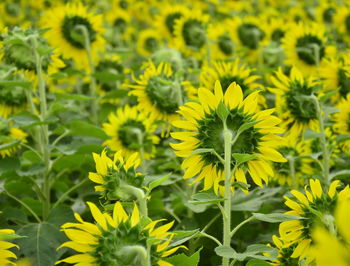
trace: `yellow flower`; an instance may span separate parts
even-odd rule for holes
[[[137,96],[138,104],[139,109],[150,114],[151,119],[156,120],[163,120],[169,122],[176,120],[179,116],[176,112],[186,97],[189,98],[193,97],[194,92],[193,88],[189,82],[179,80],[176,76],[171,67],[170,64],[162,62],[157,65],[150,61],[149,61],[143,74],[137,79],[135,79],[137,85],[124,85],[133,89],[129,94]]]
[[[276,117],[271,115],[274,110],[270,109],[262,111],[257,111],[257,105],[258,91],[254,92],[243,99],[243,94],[239,85],[233,83],[229,86],[224,95],[220,82],[215,82],[214,94],[209,90],[205,88],[198,89],[199,102],[189,102],[185,106],[181,107],[179,112],[185,120],[174,121],[173,126],[187,130],[182,132],[175,132],[171,134],[172,137],[182,141],[180,144],[170,144],[176,151],[176,155],[185,159],[182,164],[182,168],[185,169],[184,179],[188,179],[197,176],[193,183],[198,182],[204,178],[204,191],[214,187],[214,192],[222,194],[224,189],[221,184],[224,179],[224,165],[217,155],[224,157],[223,123],[218,114],[218,108],[226,108],[228,112],[227,126],[231,131],[236,140],[232,147],[232,153],[247,154],[254,155],[254,159],[238,167],[232,177],[232,182],[236,181],[247,183],[245,172],[247,170],[256,185],[263,186],[262,181],[268,183],[269,177],[273,176],[273,171],[268,161],[283,162],[287,160],[278,152],[274,148],[281,139],[275,134],[284,132],[276,126],[281,120]],[[202,149],[209,150],[212,152],[196,153],[196,149]],[[241,127],[248,123],[252,126],[242,131]],[[232,170],[237,162],[232,158],[231,164]]]
[[[319,67],[324,65],[326,63],[325,59],[335,54],[335,48],[327,45],[327,38],[325,32],[325,28],[320,24],[313,23],[313,24],[294,23],[289,25],[289,29],[282,41],[282,46],[285,52],[286,57],[285,62],[287,64],[298,68],[307,75],[315,75],[319,69]]]
[[[3,158],[8,156],[12,156],[20,147],[22,142],[25,143],[27,138],[28,134],[24,132],[20,129],[12,127],[8,127],[10,128],[0,128],[1,136],[0,145],[8,145],[8,146],[0,151],[0,156]]]
[[[247,96],[248,94],[253,92],[262,86],[256,82],[260,76],[252,74],[253,70],[244,64],[237,59],[232,62],[214,61],[210,66],[204,65],[200,74],[200,84],[211,91],[214,87],[216,80],[220,81],[224,93],[226,91],[231,83],[234,82],[239,85],[243,92],[244,96]],[[258,96],[258,101],[260,105],[265,105],[265,98],[262,94]]]
[[[203,13],[199,10],[195,9],[190,12],[185,14],[180,18],[176,20],[174,32],[175,32],[174,48],[176,48],[188,56],[193,56],[199,59],[203,56],[206,50],[208,44],[207,35],[207,24],[209,20],[209,16]]]
[[[280,238],[287,243],[297,243],[297,246],[291,256],[293,258],[305,259],[310,262],[314,259],[309,255],[310,247],[312,243],[311,230],[315,225],[319,225],[325,228],[332,226],[330,222],[333,218],[336,204],[338,204],[350,198],[350,190],[349,185],[339,192],[337,192],[337,189],[340,184],[340,181],[333,181],[330,186],[326,194],[323,190],[320,181],[311,179],[310,182],[310,190],[306,185],[304,193],[292,189],[291,194],[298,200],[296,201],[286,197],[285,205],[289,207],[291,210],[285,213],[304,218],[300,220],[295,220],[282,222],[279,227]]]
[[[19,248],[19,246],[15,244],[5,241],[7,239],[11,239],[15,233],[15,231],[10,229],[0,229],[0,265],[17,265],[10,259],[17,259],[17,256],[11,251],[9,249],[14,247]]]
[[[317,266],[327,266],[331,265],[342,266],[348,266],[350,259],[350,232],[349,228],[350,214],[350,201],[348,200],[339,204],[336,209],[335,214],[335,223],[338,233],[337,235],[320,227],[315,228],[312,234],[315,244],[311,252],[315,259]]]
[[[277,247],[278,251],[277,259],[274,260],[270,262],[271,265],[280,266],[299,266],[299,262],[298,258],[292,258],[291,256],[296,248],[296,244],[287,243],[285,242],[280,238],[273,234],[272,238],[274,245]],[[268,253],[262,255],[269,257],[272,256]],[[269,243],[268,246],[270,246]]]
[[[41,23],[42,27],[47,28],[51,28],[44,35],[52,46],[65,58],[74,60],[75,64],[80,68],[82,68],[88,71],[89,67],[88,59],[85,47],[84,38],[81,27],[84,26],[89,36],[89,41],[91,48],[92,55],[94,62],[98,61],[98,52],[104,50],[104,40],[102,36],[104,30],[102,26],[102,16],[89,13],[82,3],[78,2],[69,3],[64,6],[59,6],[44,13]]]
[[[335,102],[342,98],[346,98],[347,94],[350,93],[350,55],[345,54],[337,58],[332,58],[328,59],[324,65],[320,69],[320,77],[324,79],[324,86],[327,91],[336,90],[340,90],[330,99]]]
[[[103,123],[103,129],[110,138],[103,143],[114,151],[120,151],[127,156],[131,156],[134,152],[139,152],[141,147],[144,149],[146,159],[151,158],[155,151],[154,145],[159,142],[159,138],[154,133],[156,127],[153,122],[144,112],[140,112],[136,107],[125,106],[120,108],[114,113],[110,113],[108,117],[108,123]]]
[[[275,76],[271,76],[272,84],[276,87],[268,89],[272,92],[276,94],[276,101],[275,105],[277,108],[279,116],[283,121],[281,125],[292,139],[298,138],[305,129],[311,129],[318,132],[318,119],[316,105],[314,100],[309,97],[315,94],[317,91],[319,84],[315,78],[311,76],[305,79],[300,70],[293,66],[290,73],[290,78],[283,73],[281,67],[275,74]]]
[[[151,55],[155,52],[162,47],[162,42],[161,38],[159,34],[156,30],[152,29],[145,29],[140,32],[138,37],[137,44],[137,49],[138,53],[146,57]]]
[[[140,161],[138,153],[134,153],[129,157],[126,160],[121,151],[115,152],[113,161],[108,157],[105,150],[100,155],[93,152],[93,157],[95,162],[96,168],[96,173],[90,172],[89,175],[89,179],[99,185],[95,186],[95,190],[101,192],[106,198],[110,199],[128,199],[128,194],[127,196],[122,186],[132,186],[142,188],[143,180],[144,176],[140,173],[136,172],[136,168],[140,165],[141,161]]]
[[[103,213],[92,202],[87,202],[93,217],[96,223],[85,222],[76,212],[75,217],[78,223],[67,223],[62,226],[62,230],[70,240],[62,244],[59,248],[66,247],[73,249],[79,253],[56,262],[58,264],[63,262],[76,265],[126,265],[143,265],[144,259],[150,260],[151,265],[169,266],[173,265],[166,262],[162,259],[174,253],[180,248],[187,248],[183,246],[179,246],[168,249],[174,234],[167,231],[172,227],[174,221],[158,227],[155,226],[164,219],[153,221],[146,225],[140,219],[140,213],[135,203],[131,216],[128,215],[119,201],[114,204],[113,214]],[[145,258],[148,249],[149,255]],[[151,241],[146,241],[149,239],[154,239]]]
[[[333,126],[334,131],[339,134],[350,134],[350,92],[345,99],[341,99],[336,107],[341,111],[337,113],[335,113],[334,118],[335,122]],[[350,140],[346,140],[340,144],[345,152],[350,153]]]

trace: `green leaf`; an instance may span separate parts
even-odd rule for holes
[[[16,157],[5,157],[0,160],[0,174],[10,171],[13,171],[19,168],[20,166],[20,162],[18,158]]]
[[[237,252],[232,248],[228,246],[219,246],[215,248],[215,250],[216,254],[222,257],[235,259],[239,261],[243,261],[247,258],[255,258],[263,260],[273,260],[277,256],[278,252],[277,250],[271,247],[265,245],[259,244],[255,244],[247,247],[246,251],[242,253]],[[259,255],[259,253],[267,253],[271,256],[270,257]]]
[[[34,163],[28,167],[24,168],[22,167],[15,172],[20,176],[32,176],[44,173],[45,172],[47,168],[45,164],[41,163]]]
[[[105,133],[102,129],[98,127],[83,121],[77,120],[73,121],[72,121],[69,126],[70,132],[71,135],[86,136],[102,139],[107,139],[107,135]]]
[[[336,177],[345,176],[350,176],[350,170],[341,170],[339,171],[338,171],[330,173],[329,178],[330,176],[330,180],[336,178]]]
[[[27,160],[33,163],[37,163],[41,162],[41,160],[37,153],[36,153],[31,150],[26,150],[28,151],[23,152],[22,157]]]
[[[105,94],[104,94],[102,98],[105,99],[111,99],[120,98],[124,97],[128,95],[128,90],[118,89],[119,90],[114,90],[109,92]]]
[[[238,165],[239,165],[246,162],[253,160],[257,158],[256,155],[249,154],[233,153],[232,155],[235,160],[237,164]]]
[[[336,137],[336,141],[339,143],[344,142],[350,140],[350,134],[345,134],[347,135],[339,135]]]
[[[0,241],[3,240],[17,239],[22,238],[22,236],[15,234],[0,234]]]
[[[222,102],[221,101],[217,107],[216,112],[217,114],[223,122],[225,122],[229,113],[229,111],[225,104]]]
[[[223,198],[219,198],[215,193],[205,191],[207,192],[201,192],[197,193],[192,196],[193,201],[190,201],[188,202],[196,205],[197,204],[206,204],[217,203],[225,200]]]
[[[72,210],[69,206],[65,205],[62,204],[57,206],[53,209],[50,212],[47,221],[48,222],[59,227],[63,224],[67,222],[73,222],[75,221],[74,214]]]
[[[199,249],[199,250],[192,255],[193,256],[187,256],[184,254],[180,254],[164,259],[166,261],[174,265],[175,266],[179,265],[184,266],[197,266],[200,260],[200,255],[201,249]]]
[[[246,265],[247,266],[270,266],[271,264],[265,261],[256,259],[252,259],[251,261],[250,259]]]
[[[103,82],[114,82],[118,80],[120,80],[124,78],[124,74],[116,74],[109,72],[95,72],[95,74],[93,75],[98,81]]]
[[[168,173],[168,174],[160,178],[153,181],[148,184],[148,187],[150,191],[159,186],[163,183],[170,177],[172,173]]]
[[[30,88],[32,84],[31,82],[21,81],[4,80],[1,80],[0,82],[0,86],[13,87],[21,87]]]
[[[253,121],[244,123],[244,124],[240,126],[237,132],[237,134],[241,134],[242,133],[246,130],[247,130],[255,125],[255,124],[259,122],[260,121],[255,121],[255,120]]]
[[[57,249],[66,239],[63,233],[59,231],[59,228],[47,222],[43,222],[39,223],[29,224],[24,226],[16,232],[18,234],[24,237],[15,241],[20,247],[19,253],[25,257],[33,258],[35,260],[33,265],[40,266],[48,266],[53,265],[59,258],[56,248]]]
[[[175,233],[175,237],[173,238],[177,239],[179,239],[175,241],[170,244],[169,247],[175,247],[184,243],[196,236],[199,232],[199,229],[195,229],[197,230],[185,231],[176,231],[172,233]]]
[[[84,162],[85,156],[86,155],[78,154],[73,154],[75,155],[70,155],[64,156],[56,160],[53,165],[52,168],[58,171],[61,171],[65,169],[70,169],[71,171],[75,169],[80,167],[80,165]]]
[[[24,128],[28,128],[39,125],[50,124],[56,123],[56,122],[60,120],[58,118],[53,116],[49,117],[43,121],[37,116],[27,111],[21,111],[21,112],[15,115],[11,118],[15,123],[18,127]]]
[[[235,187],[236,187],[246,190],[248,190],[250,188],[250,184],[248,184],[241,182],[236,181],[231,184]]]
[[[214,149],[210,148],[201,148],[193,150],[192,154],[198,154],[207,153],[211,153],[215,151]]]
[[[277,223],[285,221],[296,220],[303,219],[302,217],[285,214],[279,213],[264,214],[262,213],[252,213],[254,217],[258,220],[271,223]]]
[[[0,145],[0,151],[10,149],[16,146],[20,143],[20,140],[15,140],[9,143],[7,143]]]
[[[324,113],[325,116],[326,114],[326,116],[334,113],[338,113],[340,110],[337,108],[329,106],[324,106],[322,109]]]
[[[322,137],[323,134],[321,133],[310,130],[306,130],[306,132],[304,134],[304,139],[306,140],[310,139],[314,139]]]
[[[63,93],[56,93],[54,94],[57,100],[88,100],[92,100],[93,98],[89,96],[77,94]]]
[[[338,88],[334,90],[331,90],[327,92],[322,96],[320,97],[320,101],[324,102],[328,100],[329,99],[338,92],[340,88]]]

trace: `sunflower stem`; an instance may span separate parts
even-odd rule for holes
[[[232,238],[235,233],[244,225],[256,219],[254,216],[252,216],[243,221],[234,228],[230,233],[230,237]]]
[[[144,146],[143,144],[144,140],[144,136],[143,132],[139,129],[136,129],[136,128],[132,131],[136,133],[139,146],[139,150],[141,162],[141,167],[142,173],[144,173],[145,174],[147,170],[145,162],[144,150]]]
[[[43,181],[44,179],[42,190],[45,197],[43,204],[43,217],[45,220],[48,216],[50,209],[50,205],[51,201],[50,196],[50,184],[48,172],[50,164],[50,152],[48,144],[49,144],[48,127],[47,125],[40,125],[40,139],[39,143],[40,149],[45,167],[45,170],[43,174]],[[47,118],[47,105],[46,96],[45,81],[42,72],[42,59],[37,49],[37,40],[34,35],[31,39],[33,53],[35,58],[36,70],[38,77],[38,81],[40,104],[40,116],[42,122]]]
[[[81,186],[86,182],[87,182],[87,180],[89,179],[85,178],[84,179],[69,189],[63,194],[62,195],[55,203],[52,207],[53,209],[59,205],[62,201],[64,201],[69,194]]]
[[[139,245],[136,245],[132,246],[124,246],[120,251],[121,254],[127,254],[125,255],[129,257],[133,256],[135,258],[138,256],[140,259],[142,264],[141,265],[147,266],[151,266],[149,252],[143,246]]]
[[[330,183],[329,172],[330,167],[329,158],[330,160],[329,155],[327,141],[325,131],[324,120],[319,100],[317,98],[315,95],[310,96],[314,101],[316,108],[317,115],[319,124],[320,133],[320,139],[322,147],[322,154],[323,174],[324,182],[328,187]]]
[[[90,77],[91,81],[90,88],[90,95],[92,98],[91,113],[92,111],[92,120],[94,124],[98,124],[98,104],[97,91],[97,87],[96,80],[94,76],[95,72],[95,68],[92,55],[89,32],[85,25],[77,25],[76,28],[81,31],[84,37],[84,47],[85,47],[88,59],[90,71]]]
[[[142,189],[130,185],[124,184],[123,183],[122,188],[127,192],[135,196],[138,201],[140,209],[140,212],[141,216],[146,217],[148,217],[147,198],[147,195],[144,193]]]
[[[298,189],[298,184],[299,186],[298,182],[295,172],[295,158],[292,156],[286,156],[287,159],[289,164],[290,174],[292,178],[292,186],[294,189]]]
[[[230,246],[231,240],[230,234],[231,232],[231,160],[232,138],[232,133],[227,127],[226,121],[223,121],[224,131],[223,129],[224,137],[224,150],[225,154],[224,158],[225,162],[224,168],[225,180],[225,187],[224,198],[225,196],[224,205],[224,211],[225,215],[223,215],[223,246]],[[222,263],[223,266],[229,266],[229,258],[223,258]]]

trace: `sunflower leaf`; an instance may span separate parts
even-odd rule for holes
[[[188,256],[184,254],[181,254],[175,255],[165,259],[164,260],[172,264],[172,265],[191,266],[197,266],[200,260],[200,253],[202,249],[201,247],[200,249],[191,256]]]
[[[150,191],[159,186],[163,183],[170,177],[172,173],[168,173],[168,174],[162,177],[150,182],[148,185],[148,187]]]
[[[257,123],[259,122],[258,120],[254,120],[254,121],[247,122],[240,126],[237,132],[237,134],[241,134],[242,133],[246,130],[247,130],[252,127]]]
[[[235,160],[237,165],[239,165],[246,162],[256,159],[256,155],[249,154],[233,153],[232,156]]]
[[[215,193],[211,192],[200,192],[195,194],[192,197],[193,200],[188,202],[196,205],[197,204],[202,204],[217,203],[225,200],[223,198],[219,198]]]
[[[229,113],[229,111],[225,104],[222,102],[220,102],[216,110],[217,115],[220,117],[223,122],[225,122]]]
[[[272,223],[277,223],[285,221],[294,220],[303,219],[303,217],[295,216],[286,214],[278,213],[265,214],[261,213],[253,213],[253,216],[257,219],[261,221]]]

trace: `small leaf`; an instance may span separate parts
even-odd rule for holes
[[[333,179],[340,176],[350,176],[350,170],[342,170],[338,171],[330,173],[330,176],[329,174],[330,179]]]
[[[326,93],[322,96],[320,97],[320,101],[324,102],[328,100],[329,99],[338,92],[340,88],[338,88],[334,90],[331,90]]]
[[[326,114],[326,116],[334,113],[338,113],[340,110],[337,108],[329,106],[324,106],[322,110],[323,110],[324,114],[325,116]]]
[[[71,136],[72,135],[85,136],[93,137],[101,139],[106,139],[107,137],[106,133],[100,128],[98,127],[83,121],[77,120],[75,120],[71,122],[69,127]]]
[[[239,165],[246,162],[253,160],[257,158],[256,155],[250,154],[233,153],[232,155],[235,160],[237,164],[238,165]]]
[[[244,124],[240,126],[237,132],[237,134],[240,134],[246,130],[247,130],[252,127],[257,123],[260,121],[255,121],[255,120],[253,121],[244,123]]]
[[[271,223],[277,223],[285,221],[303,219],[303,217],[295,216],[286,214],[278,213],[265,214],[261,213],[253,213],[253,216],[257,219],[261,221],[263,221]]]
[[[62,93],[56,93],[54,94],[57,100],[92,100],[93,98],[89,96],[78,94]]]
[[[207,153],[211,153],[216,150],[209,148],[200,148],[198,149],[193,150],[192,154],[198,154]]]
[[[200,260],[200,255],[201,249],[200,249],[191,256],[187,256],[184,254],[179,254],[165,259],[163,259],[169,263],[173,264],[175,266],[175,265],[188,266],[197,266]]]
[[[229,111],[225,104],[222,102],[221,101],[217,107],[216,111],[217,115],[221,118],[221,120],[225,122],[229,113]]]
[[[172,233],[175,233],[174,239],[179,239],[175,241],[170,244],[169,247],[175,247],[180,245],[186,242],[191,239],[197,235],[198,235],[199,231],[197,228],[196,230],[186,231],[176,231]]]
[[[148,186],[149,190],[153,190],[155,188],[159,186],[163,183],[170,177],[172,173],[170,173],[160,178],[149,183]]]
[[[237,260],[241,260],[239,259],[238,258],[238,253],[232,248],[228,246],[219,246],[215,248],[215,251],[217,255],[225,258],[236,258]]]
[[[188,202],[196,205],[197,204],[202,204],[217,203],[225,200],[223,198],[219,198],[215,193],[211,192],[200,192],[195,194],[192,197],[193,200]]]
[[[246,265],[247,266],[270,266],[271,264],[265,261],[256,259],[252,259],[251,261],[250,259]]]

